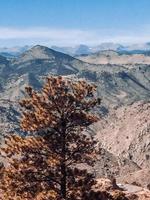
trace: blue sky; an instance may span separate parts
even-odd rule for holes
[[[95,45],[104,42],[131,43],[140,43],[150,41],[150,0],[0,0],[0,46],[7,46],[31,44],[41,44],[50,46],[55,45],[63,46],[64,45],[74,45],[81,44]]]

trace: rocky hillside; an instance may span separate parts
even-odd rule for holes
[[[40,89],[45,77],[46,76],[51,74],[69,76],[72,78],[81,78],[95,83],[98,87],[98,96],[102,98],[102,102],[101,113],[104,114],[101,121],[95,125],[93,129],[97,135],[98,140],[101,141],[100,146],[101,150],[98,161],[93,169],[98,177],[114,175],[122,179],[126,174],[133,173],[148,167],[150,164],[150,140],[149,136],[150,126],[150,106],[149,102],[150,94],[150,68],[148,64],[129,64],[119,64],[115,63],[111,64],[98,64],[88,63],[63,53],[61,53],[45,47],[37,45],[15,58],[8,59],[4,56],[0,56],[0,132],[1,134],[14,131],[19,131],[18,121],[19,117],[18,99],[24,97],[24,90],[25,86],[30,85],[36,89]],[[112,53],[116,56],[115,52]]]
[[[150,69],[148,65],[135,65],[130,68],[120,65],[100,65],[90,64],[86,63],[68,55],[55,51],[46,47],[40,46],[38,45],[25,52],[15,59],[11,59],[7,60],[5,57],[1,57],[0,62],[0,83],[1,85],[0,96],[10,99],[16,97],[18,97],[22,94],[24,86],[29,84],[39,89],[44,76],[49,74],[62,75],[76,75],[76,77],[85,78],[96,83],[98,87],[98,93],[103,99],[106,105],[119,105],[124,104],[131,103],[135,101],[144,99],[148,99],[150,94],[149,90],[150,82],[149,78],[150,76]]]
[[[112,153],[117,156],[122,155],[127,158],[135,162],[140,167],[146,167],[150,166],[150,102],[138,102],[128,106],[124,106],[116,110],[112,110],[110,115],[96,124],[95,129],[96,127],[97,137],[100,141],[104,141],[102,143],[102,147],[106,149]]]
[[[89,64],[83,62],[65,54],[57,52],[53,50],[46,47],[40,46],[39,47],[38,45],[25,52],[16,58],[8,60],[4,57],[0,57],[0,68],[1,86],[0,95],[2,98],[9,99],[13,100],[21,96],[26,85],[31,85],[35,88],[39,89],[43,80],[41,79],[45,76],[49,74],[61,75],[65,75],[76,74],[82,69],[88,68]]]
[[[83,55],[76,57],[85,62],[97,64],[113,64],[124,65],[128,65],[130,67],[135,64],[150,64],[150,56],[140,53],[128,53],[130,52],[123,53],[115,51],[109,50],[104,50],[106,51],[101,51],[91,54],[87,55]]]
[[[110,193],[112,195],[113,199],[124,200],[149,200],[150,198],[150,191],[147,189],[143,188],[143,187],[131,184],[119,184],[119,188],[116,184],[115,180],[113,179],[99,178],[101,179],[97,179],[97,183],[94,188],[94,190],[99,191],[106,191]]]
[[[127,182],[131,184],[135,182],[135,184],[144,186],[148,186],[150,182],[149,176],[150,156],[150,102],[136,102],[129,106],[123,106],[117,109],[112,109],[107,117],[101,119],[101,121],[94,125],[94,130],[98,140],[101,141],[100,145],[102,149],[106,150],[114,156],[113,161],[115,161],[115,157],[118,158],[125,158],[123,159],[117,159],[118,163],[120,163],[120,169],[124,171],[118,170],[119,174],[119,182]],[[109,170],[110,158],[107,164]],[[111,166],[110,169],[114,169]],[[106,156],[107,158],[110,156]],[[117,177],[117,173],[115,176]]]
[[[24,96],[24,89],[26,85],[31,85],[36,89],[40,89],[46,75],[52,74],[57,75],[67,75],[78,78],[84,78],[95,83],[98,87],[98,95],[102,98],[103,106],[103,111],[107,113],[109,107],[118,107],[118,106],[130,104],[136,101],[143,100],[148,100],[150,96],[150,69],[149,65],[133,65],[129,67],[124,66],[115,64],[113,65],[108,64],[102,65],[89,64],[80,60],[70,56],[53,50],[46,47],[37,45],[38,46],[33,47],[16,58],[8,59],[2,56],[0,58],[0,104],[3,115],[5,115],[4,110],[8,111],[8,107],[10,107],[10,101],[16,101],[20,98]],[[6,123],[3,117],[1,117],[4,126]],[[12,110],[13,105],[11,105]]]

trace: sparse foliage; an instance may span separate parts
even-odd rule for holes
[[[88,165],[93,165],[96,158],[96,142],[93,137],[86,133],[86,128],[90,125],[98,120],[98,118],[93,112],[94,109],[101,101],[94,96],[96,87],[83,81],[75,81],[75,82],[59,77],[50,77],[45,84],[40,92],[36,92],[30,87],[26,88],[27,97],[20,102],[20,104],[23,110],[21,120],[21,128],[28,133],[27,136],[12,135],[5,137],[5,146],[1,149],[1,153],[7,160],[8,165],[5,168],[1,182],[0,187],[4,192],[4,200],[15,199],[19,200],[24,199],[47,200],[51,199],[63,200],[81,200],[88,196],[92,186],[95,182],[92,174],[90,174],[85,170],[78,167],[78,164],[86,163]]]

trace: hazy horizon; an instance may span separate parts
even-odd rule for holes
[[[150,41],[150,18],[149,13],[150,1],[146,0],[139,1],[135,0],[129,1],[131,0],[93,0],[95,1],[87,0],[43,0],[45,1],[39,0],[34,1],[28,0],[1,0],[0,4],[1,8],[0,17],[0,47],[8,47],[40,44],[41,45],[50,46],[54,45],[59,46],[73,46],[83,44],[90,46],[108,42],[126,44],[144,43]]]
[[[0,44],[0,49],[4,49],[7,48],[5,49],[18,48],[27,47],[32,48],[34,46],[41,45],[39,46],[44,46],[50,48],[54,47],[63,48],[63,47],[65,48],[69,47],[67,48],[73,48],[78,47],[83,45],[89,47],[89,48],[101,46],[99,45],[105,45],[109,44],[112,45],[110,44],[118,45],[116,44],[121,45],[125,47],[129,47],[133,45],[140,45],[138,46],[150,43],[149,41],[144,41],[146,42],[136,43],[121,43],[117,42],[119,43],[115,42],[117,43],[113,42],[104,42],[91,45],[79,43],[80,44],[64,45],[66,44],[62,45],[58,44],[59,45],[51,44],[53,45],[47,44],[42,43],[44,42],[39,43],[37,42],[36,44],[36,42],[33,44],[27,44],[27,43],[20,45],[22,44],[18,45],[16,44],[12,45],[14,44],[10,45],[6,45],[4,46]]]

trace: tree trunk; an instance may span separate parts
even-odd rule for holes
[[[61,176],[62,174],[61,183],[61,194],[63,199],[66,200],[66,167],[64,162],[61,166]]]
[[[66,162],[65,164],[66,160],[66,124],[64,120],[62,120],[62,156],[61,171],[61,194],[63,199],[66,200],[66,175],[67,177],[66,170]]]

